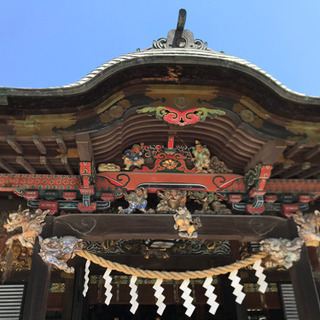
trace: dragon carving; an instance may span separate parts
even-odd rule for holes
[[[292,214],[291,216],[296,224],[297,226],[299,237],[304,241],[305,241],[307,246],[313,246],[317,247],[319,245],[320,239],[320,212],[317,210],[315,210],[314,213],[305,214],[305,215],[300,211],[296,212],[296,214]]]
[[[10,213],[7,222],[4,226],[8,233],[18,228],[22,228],[22,233],[11,236],[5,243],[11,246],[14,240],[19,240],[22,246],[30,248],[33,248],[35,241],[36,237],[42,232],[42,228],[44,224],[44,220],[49,210],[43,211],[41,209],[37,209],[34,213],[31,213],[29,209],[25,209],[27,210],[19,211],[14,213]]]

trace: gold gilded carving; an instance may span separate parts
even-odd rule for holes
[[[49,210],[43,211],[41,209],[37,209],[34,213],[31,213],[29,209],[24,210],[9,214],[9,218],[4,226],[8,232],[10,232],[18,228],[22,228],[22,233],[17,234],[10,237],[6,242],[6,244],[11,245],[14,240],[19,240],[24,247],[33,248],[34,243],[37,236],[41,233],[44,222],[45,217]]]
[[[7,258],[9,250],[11,251],[10,268],[12,270],[18,271],[25,270],[29,270],[31,269],[32,259],[33,249],[31,248],[26,247],[22,246],[19,240],[14,240],[11,245],[11,247],[7,246],[5,248],[0,258],[0,267],[3,272],[6,268],[8,264]]]
[[[319,246],[320,236],[320,213],[317,209],[313,213],[302,215],[304,214],[300,211],[296,212],[296,213],[291,215],[294,221],[297,225],[298,232],[301,239],[305,242],[307,246],[312,246],[316,247]]]

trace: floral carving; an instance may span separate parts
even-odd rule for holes
[[[214,118],[220,115],[225,115],[224,111],[217,109],[199,108],[195,108],[184,111],[180,111],[173,108],[166,107],[162,106],[156,107],[147,107],[137,110],[137,113],[141,113],[154,116],[158,119],[160,119],[172,124],[183,126],[194,124],[200,121],[204,121],[207,117]]]

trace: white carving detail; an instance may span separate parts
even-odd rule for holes
[[[243,287],[240,283],[240,277],[237,276],[237,274],[238,270],[233,270],[235,271],[230,272],[229,277],[230,280],[232,280],[231,286],[234,288],[233,294],[236,296],[236,300],[235,301],[239,304],[241,304],[245,296],[245,295],[242,291]]]
[[[266,281],[265,282],[266,277],[263,273],[263,268],[261,265],[261,260],[262,259],[258,260],[253,264],[253,269],[257,271],[256,272],[255,275],[258,279],[257,283],[259,284],[259,290],[261,293],[265,293],[266,290],[268,285]]]
[[[192,304],[193,299],[190,294],[191,294],[192,291],[188,286],[190,282],[190,279],[185,279],[180,286],[180,288],[183,292],[184,293],[180,296],[186,301],[183,304],[186,309],[186,310],[185,314],[190,317],[192,317],[191,316],[195,309],[195,306],[193,305]]]
[[[131,298],[130,302],[131,306],[130,311],[132,314],[135,314],[136,311],[139,305],[139,304],[137,301],[138,296],[137,291],[137,285],[134,283],[137,281],[137,277],[136,276],[132,276],[130,280],[130,282],[129,287],[131,288],[130,292]]]
[[[91,262],[90,260],[87,260],[85,266],[84,283],[83,296],[85,297],[87,293],[89,287],[88,286],[89,280],[89,276],[90,270],[89,269]]]
[[[213,280],[213,278],[211,277],[207,277],[203,284],[203,286],[206,290],[205,294],[208,298],[207,303],[210,307],[209,312],[213,315],[215,314],[217,309],[219,305],[216,301],[217,296],[218,295],[214,294],[215,287],[211,284]]]
[[[157,299],[156,305],[158,306],[157,313],[161,316],[166,307],[166,306],[163,301],[164,301],[165,297],[162,293],[163,293],[164,289],[161,285],[163,281],[163,279],[157,279],[154,285],[153,286],[154,291],[155,289],[155,294],[154,294]]]
[[[111,294],[112,286],[111,284],[112,278],[110,275],[111,271],[112,271],[111,269],[107,269],[104,274],[103,277],[103,278],[105,281],[104,286],[106,290],[105,293],[105,304],[108,305],[109,305],[112,297],[112,292]]]

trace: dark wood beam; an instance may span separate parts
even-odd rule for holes
[[[316,167],[314,167],[309,170],[303,174],[301,176],[302,179],[307,179],[311,177],[317,177],[318,174],[320,174],[320,167],[318,166]]]
[[[92,146],[90,135],[87,133],[76,134],[76,141],[78,149],[79,157],[80,161],[94,161],[94,158]]]
[[[295,155],[297,153],[304,148],[304,145],[302,144],[296,143],[298,144],[296,144],[292,147],[286,151],[284,153],[284,157],[288,159],[289,159]]]
[[[6,161],[0,157],[0,167],[10,173],[15,173],[15,169]]]
[[[319,152],[320,154],[320,145],[318,145],[314,147],[304,155],[304,159],[307,160],[311,159],[312,158],[318,154]]]
[[[27,171],[31,174],[35,174],[36,172],[36,170],[22,157],[24,156],[17,156],[16,158],[16,162],[20,165]]]
[[[50,174],[54,175],[56,172],[55,168],[50,163],[47,158],[46,156],[40,156],[40,162],[46,169]]]
[[[35,135],[32,138],[33,142],[37,148],[41,155],[45,155],[46,153],[46,148],[40,139],[39,136]]]
[[[282,177],[285,178],[289,178],[294,176],[298,176],[303,172],[309,169],[310,169],[310,163],[308,162],[306,162],[301,165],[299,165],[295,167],[289,171],[286,172],[282,174]]]
[[[109,239],[181,239],[174,227],[174,220],[172,215],[166,214],[133,214],[129,215],[123,214],[73,214],[71,215],[60,216],[55,218],[54,234],[57,236],[72,235],[85,240],[98,241]],[[221,240],[254,241],[259,241],[264,238],[273,237],[291,238],[287,226],[287,220],[282,218],[269,216],[244,216],[192,215],[201,218],[202,226],[198,231],[198,239]]]
[[[284,164],[279,164],[277,167],[273,168],[271,175],[272,177],[282,174],[285,170],[284,166],[282,165]]]
[[[73,175],[74,174],[71,166],[70,165],[68,161],[68,158],[66,156],[62,156],[61,159],[61,161],[64,166],[66,170],[69,174],[69,175]]]
[[[258,164],[261,163],[265,165],[274,165],[277,161],[285,149],[286,145],[283,141],[279,140],[271,140],[266,143],[257,153],[251,160],[248,164],[245,169],[245,173],[246,172],[253,168]]]
[[[284,171],[289,169],[294,165],[294,161],[290,160],[291,159],[286,159],[283,163],[276,166],[272,171],[272,172],[271,176],[274,177],[274,176],[282,174]]]
[[[15,140],[13,136],[7,136],[6,139],[7,142],[16,153],[22,155],[23,153],[23,149],[21,145]]]
[[[68,151],[68,149],[62,136],[57,134],[55,138],[58,145],[61,153],[64,154],[66,154]]]

